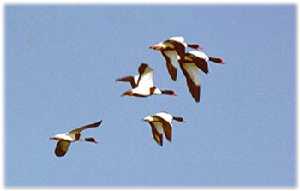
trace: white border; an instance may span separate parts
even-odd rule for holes
[[[0,113],[0,122],[2,129],[1,127],[0,134],[0,138],[2,141],[2,146],[0,146],[0,152],[2,160],[2,161],[0,164],[0,169],[2,173],[0,175],[0,186],[3,187],[4,187],[4,155],[4,147],[5,143],[4,136],[4,105],[5,107],[4,100],[4,4],[1,0],[0,14],[1,16],[0,23],[1,32],[0,39],[0,58],[1,62],[0,73],[0,87],[1,85],[0,92]]]
[[[1,7],[0,8],[0,28],[1,32],[0,39],[0,59],[2,64],[0,68],[0,84],[3,86],[0,89],[0,124],[2,125],[2,129],[0,131],[0,140],[2,140],[2,146],[0,146],[0,153],[2,158],[2,162],[0,164],[0,169],[2,173],[0,173],[0,189],[13,190],[34,190],[38,189],[47,190],[85,190],[89,189],[96,190],[147,190],[151,189],[167,191],[168,190],[188,189],[199,190],[229,190],[253,190],[257,191],[264,190],[298,190],[298,187],[292,188],[277,187],[271,188],[255,187],[257,188],[246,187],[242,188],[226,187],[222,188],[222,187],[217,188],[205,187],[201,188],[193,187],[180,187],[168,188],[160,187],[156,188],[146,187],[118,187],[88,188],[84,189],[84,187],[63,189],[64,188],[56,188],[50,189],[46,187],[41,187],[12,189],[4,187],[4,142],[5,144],[4,135],[4,105],[5,107],[4,98],[4,53],[4,5],[7,4],[200,4],[256,4],[260,5],[267,4],[295,4],[298,8],[298,2],[296,1],[265,0],[262,2],[261,0],[243,1],[235,0],[231,1],[221,0],[215,0],[211,1],[205,0],[160,0],[103,0],[69,0],[53,0],[49,1],[37,0],[29,0],[25,1],[21,0],[0,0]],[[298,65],[298,57],[299,51],[298,47],[299,41],[298,34],[299,28],[298,9],[297,12],[297,22],[296,20],[297,27],[297,31],[296,60]],[[298,139],[299,137],[298,122],[299,114],[298,110],[299,106],[299,102],[296,100],[297,105],[296,114],[297,134]],[[298,82],[299,80],[296,74],[296,84],[297,92],[296,99],[298,98],[300,86]],[[297,179],[296,186],[299,182],[299,165],[297,159],[296,169],[297,167]],[[299,151],[298,140],[296,140],[296,157],[300,153]],[[300,74],[300,67],[296,66],[297,74]]]
[[[101,4],[200,4],[253,4],[297,4],[297,1],[293,0],[279,1],[281,0],[250,0],[252,1],[246,0],[245,1],[237,0],[230,1],[224,0],[210,0],[212,1],[206,0],[158,0],[52,0],[48,1],[42,0],[4,0],[0,2],[2,3],[1,4],[13,3],[28,4],[35,3],[42,4],[96,4],[94,3]]]

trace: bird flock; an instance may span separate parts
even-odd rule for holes
[[[201,85],[198,76],[201,71],[206,74],[208,73],[208,61],[219,64],[224,64],[223,58],[218,57],[208,56],[198,44],[188,43],[185,42],[183,36],[175,36],[168,39],[157,44],[151,45],[149,48],[155,51],[159,51],[164,58],[169,75],[173,81],[177,81],[177,70],[178,64],[186,80],[187,86],[190,93],[196,103],[200,103],[201,89]],[[176,96],[176,92],[173,90],[159,88],[153,85],[153,75],[154,71],[147,63],[141,63],[138,69],[138,75],[130,75],[116,79],[117,82],[125,82],[130,83],[131,88],[123,93],[122,96],[129,96],[145,98],[154,95],[161,95]],[[160,112],[147,116],[142,119],[150,124],[152,131],[153,138],[157,143],[158,145],[163,146],[163,137],[165,136],[166,139],[171,142],[172,136],[172,124],[173,120],[179,122],[184,122],[183,117],[178,116],[174,116],[166,112]],[[98,142],[92,137],[81,138],[81,132],[86,129],[100,127],[102,120],[72,130],[66,133],[57,134],[49,139],[58,141],[55,150],[56,157],[61,157],[65,155],[68,150],[71,142],[84,141],[94,143]],[[186,51],[189,48],[193,50]]]

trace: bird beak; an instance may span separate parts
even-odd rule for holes
[[[158,44],[153,45],[149,46],[150,49],[156,50],[160,50],[161,48],[162,47]]]
[[[144,122],[149,122],[149,119],[145,118],[140,119]]]
[[[53,137],[50,137],[49,140],[57,140]]]

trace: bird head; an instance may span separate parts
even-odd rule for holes
[[[143,118],[143,121],[148,122],[149,122],[153,121],[153,117],[151,116],[147,116]]]
[[[85,141],[97,144],[98,142],[92,137],[88,137],[84,139]]]
[[[177,96],[178,95],[174,92],[176,91],[170,90],[161,90],[162,94],[173,96]]]
[[[161,43],[157,43],[159,44],[156,44],[149,46],[149,48],[155,50],[159,51],[163,49],[164,47],[165,46]]]

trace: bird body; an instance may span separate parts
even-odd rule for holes
[[[166,139],[171,142],[172,136],[172,121],[175,120],[179,122],[183,122],[183,118],[181,117],[176,117],[171,115],[171,114],[164,112],[160,112],[153,115],[146,116],[143,120],[149,123],[152,129],[152,131],[153,139],[161,146],[163,146],[163,135],[165,135]]]
[[[129,81],[132,85],[134,80],[134,86],[132,86],[132,89],[127,91],[122,94],[122,96],[128,96],[143,97],[147,97],[153,95],[160,95],[164,94],[169,95],[176,95],[174,91],[170,90],[162,90],[154,86],[153,79],[153,70],[152,68],[147,65],[149,64],[142,63],[139,67],[138,72],[139,70],[139,75],[138,75],[134,77],[125,77],[117,79],[117,81]]]
[[[137,87],[139,76],[140,75],[137,75],[133,76],[127,76],[117,79],[117,81],[129,82],[132,88],[133,88]]]
[[[208,61],[211,61],[216,63],[223,64],[224,62],[222,58],[216,57],[210,57],[206,55],[203,51],[190,51],[184,54],[186,55],[183,58],[179,59],[179,63],[183,73],[186,79],[187,84],[190,92],[196,102],[200,102],[201,88],[200,80],[199,78],[200,70],[205,73],[207,74],[208,72]]]
[[[101,121],[86,125],[72,130],[66,133],[57,134],[52,137],[50,137],[50,140],[56,140],[58,141],[57,144],[55,151],[55,153],[57,157],[61,157],[65,155],[68,150],[70,145],[72,142],[81,141],[85,141],[94,143],[98,143],[97,142],[93,137],[88,137],[81,139],[81,131],[82,131],[89,128],[94,128],[99,127],[102,122],[102,119]]]
[[[178,57],[182,59],[185,55],[185,49],[188,47],[195,49],[199,49],[201,47],[197,44],[189,44],[185,42],[183,37],[181,36],[175,36],[157,44],[155,44],[149,47],[151,49],[158,51],[160,51],[163,56],[165,59],[166,64],[168,72],[172,80],[175,81],[177,80],[177,70],[176,66],[178,65]]]
[[[173,120],[173,116],[171,114],[164,112],[159,112],[154,115],[160,117],[166,121],[171,124],[172,120]]]
[[[64,140],[73,142],[75,141],[75,137],[74,134],[64,133],[60,133],[62,134],[57,134],[52,137],[52,140],[59,140],[57,141],[61,140]]]

